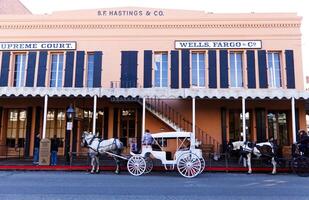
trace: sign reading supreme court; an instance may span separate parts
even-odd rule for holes
[[[76,48],[76,42],[67,41],[61,42],[62,41],[57,41],[55,42],[0,42],[0,51],[7,51],[34,50],[75,50]]]
[[[262,42],[259,40],[249,40],[251,41],[246,40],[242,41],[243,40],[222,40],[218,41],[210,40],[182,40],[184,41],[177,40],[179,41],[175,41],[175,48],[178,49],[258,49],[262,48]]]

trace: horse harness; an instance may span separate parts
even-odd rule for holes
[[[100,153],[99,150],[100,145],[103,140],[104,139],[101,139],[97,137],[94,135],[90,141],[88,145],[88,143],[86,140],[87,147],[92,149],[93,150],[98,153]],[[122,148],[120,147],[118,147],[116,140],[116,138],[114,138],[113,143],[102,147],[105,148],[106,148],[110,146],[115,145],[117,151],[118,150]],[[95,138],[99,139],[98,144],[96,148],[97,149],[95,149],[90,146],[94,140],[95,139],[97,139]]]

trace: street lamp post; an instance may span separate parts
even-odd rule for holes
[[[73,122],[75,110],[73,108],[71,104],[66,111],[67,120],[66,129],[65,146],[65,164],[68,165],[70,164],[70,153],[69,155],[70,149],[70,141],[71,135],[73,128]]]

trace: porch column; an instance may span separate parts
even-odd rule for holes
[[[97,97],[95,94],[94,98],[93,111],[93,120],[92,133],[95,134],[96,134],[96,114],[97,110],[96,112],[97,104]]]
[[[192,129],[191,144],[194,143],[195,145],[195,98],[196,97],[192,98]],[[194,146],[193,148],[195,148]]]
[[[244,143],[246,140],[246,123],[245,108],[245,97],[242,97],[242,125],[243,139]]]
[[[293,97],[292,96],[291,103],[292,119],[292,131],[293,143],[296,143],[296,127],[295,112],[295,98]]]
[[[46,129],[47,113],[48,99],[48,95],[45,95],[44,100],[44,107],[43,122],[43,128],[42,139],[45,139],[46,137]]]
[[[143,139],[145,131],[145,97],[143,97],[143,101],[142,116],[142,134],[141,135],[142,139]]]

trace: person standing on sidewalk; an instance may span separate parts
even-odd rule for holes
[[[39,162],[39,155],[40,139],[40,135],[38,134],[36,134],[34,142],[34,149],[33,160],[33,164],[37,165]]]
[[[57,156],[59,144],[59,142],[56,135],[55,134],[51,140],[51,165],[57,165]]]

